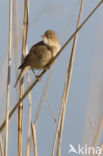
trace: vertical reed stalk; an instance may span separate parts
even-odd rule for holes
[[[55,149],[56,143],[57,138],[59,130],[60,122],[61,120],[61,123],[62,127],[61,125],[60,130],[58,142],[57,152],[57,156],[60,156],[61,154],[61,141],[63,129],[64,120],[65,116],[66,108],[67,100],[70,87],[71,78],[72,74],[74,59],[76,46],[77,40],[77,33],[74,38],[74,40],[72,50],[69,64],[67,73],[66,78],[65,84],[63,97],[62,98],[62,102],[60,110],[58,122],[57,126],[56,133],[54,140],[53,148],[52,152],[52,156],[54,156]],[[84,0],[82,0],[81,3],[80,11],[77,25],[77,30],[80,24],[81,14],[83,8]],[[62,120],[61,118],[62,116]]]
[[[30,149],[31,137],[30,139],[31,133],[31,110],[32,102],[31,95],[31,91],[28,95],[29,101],[29,110],[28,123],[28,130],[27,143],[27,156],[30,156]],[[30,86],[30,78],[29,71],[27,74],[28,86]]]
[[[96,148],[98,144],[100,135],[101,135],[103,128],[103,115],[102,117],[99,124],[96,134],[95,134],[92,147]],[[93,154],[94,150],[91,154],[91,156],[95,155],[94,154],[94,152]],[[102,147],[103,147],[103,146],[102,145]]]
[[[66,111],[67,102],[69,94],[71,81],[72,74],[73,68],[74,60],[76,49],[78,34],[76,34],[74,38],[72,49],[70,58],[70,62],[69,63],[67,72],[66,77],[65,85],[64,90],[62,101],[63,107],[62,114],[60,115],[62,115],[59,134],[58,140],[57,151],[57,156],[60,156],[61,154],[61,144],[63,129],[65,117]],[[84,4],[84,0],[81,0],[81,5],[78,19],[77,26],[77,30],[80,25],[80,22],[83,8]]]
[[[29,4],[29,0],[25,0],[24,13],[24,17],[23,30],[23,34],[22,49],[22,62],[24,58],[25,57],[26,49],[27,36],[28,28],[28,14]],[[19,106],[18,111],[18,156],[22,156],[22,135],[23,121],[23,101],[22,101]],[[20,99],[23,95],[24,85],[23,80],[23,78],[20,83]]]
[[[86,23],[95,12],[103,3],[103,0],[101,0],[91,12],[88,16],[82,23],[79,27],[71,36],[67,41],[62,47],[55,57],[51,60],[50,61],[48,65],[49,65],[49,68],[51,66],[54,61],[58,58],[61,53],[70,42],[74,37],[81,29]],[[27,89],[23,95],[18,101],[14,107],[9,114],[9,118],[10,120],[12,116],[15,112],[20,104],[25,98],[33,88],[39,81],[37,78],[31,85],[31,86],[27,88]],[[2,132],[5,127],[5,125],[6,121],[4,120],[0,127],[0,134]],[[45,68],[40,74],[40,76],[39,74],[40,80],[47,71]]]
[[[37,156],[37,147],[36,134],[36,129],[35,124],[33,124],[31,123],[32,130],[32,134],[34,147],[34,155]]]
[[[14,54],[15,60],[16,74],[18,73],[18,69],[17,71],[18,65],[18,56],[19,46],[20,34],[19,30],[18,17],[18,11],[17,4],[17,0],[14,0],[13,11],[14,11],[13,14],[13,23],[14,21],[13,26],[13,42]]]
[[[46,93],[47,92],[48,86],[49,85],[50,81],[51,80],[52,74],[53,73],[53,70],[50,73],[46,82],[40,102],[38,109],[37,111],[35,119],[34,124],[31,125],[32,127],[31,128],[32,128],[32,138],[33,138],[33,143],[34,143],[34,151],[35,151],[35,155],[37,155],[37,141],[36,141],[36,135],[35,134],[36,134],[36,126],[37,126],[39,120],[39,117],[40,117],[40,113],[42,109],[43,103],[44,103],[44,99],[45,99]],[[35,147],[35,142],[36,142],[36,147]],[[30,150],[30,145],[29,145],[29,150]],[[29,140],[31,140],[30,138]],[[36,148],[36,149],[35,149]]]
[[[7,156],[8,150],[8,134],[9,120],[9,111],[10,97],[10,81],[11,67],[11,58],[12,44],[12,0],[10,0],[9,5],[9,43],[8,58],[8,71],[7,84],[7,88],[6,103],[6,127],[5,142],[5,156]]]
[[[0,146],[1,152],[1,156],[4,156],[4,152],[3,145],[1,137],[1,134],[0,137]]]

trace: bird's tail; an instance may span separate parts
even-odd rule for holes
[[[31,69],[28,67],[24,67],[26,68],[22,69],[20,73],[14,86],[14,88],[15,88],[17,84],[24,76],[27,71]]]

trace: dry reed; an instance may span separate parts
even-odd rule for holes
[[[0,134],[0,146],[1,152],[1,156],[4,156],[4,150],[2,140],[1,135]]]
[[[36,133],[36,129],[35,124],[32,124],[31,122],[32,134],[33,138],[34,150],[34,155],[37,156],[37,144]]]
[[[51,66],[53,62],[54,62],[64,49],[70,42],[74,37],[81,29],[86,23],[89,19],[94,13],[101,5],[103,2],[103,0],[101,0],[89,15],[83,22],[79,27],[71,36],[67,41],[62,47],[58,53],[48,64],[49,68]],[[31,86],[27,88],[27,89],[23,95],[19,100],[12,110],[9,115],[9,119],[10,119],[18,107],[19,105],[24,99],[32,89],[39,81],[39,79],[36,79],[31,85]],[[41,80],[42,77],[48,70],[46,67],[41,73],[39,76]],[[1,124],[0,129],[0,133],[1,133],[5,126],[5,119],[4,122]]]
[[[8,134],[9,120],[9,111],[10,97],[10,82],[11,68],[11,59],[12,45],[12,0],[10,0],[9,5],[9,43],[8,58],[8,69],[7,84],[7,88],[6,103],[6,127],[5,142],[5,156],[7,156],[8,150]]]
[[[14,4],[13,8],[14,6],[13,19],[13,42],[14,54],[15,60],[16,74],[18,74],[18,70],[17,70],[19,62],[18,64],[18,54],[19,46],[20,34],[19,30],[18,17],[18,11],[17,4],[17,0],[14,0]]]
[[[94,147],[94,150],[96,148],[99,142],[99,139],[103,129],[103,115],[102,117],[99,124],[96,134],[95,134],[92,147]],[[91,153],[91,156],[95,155],[93,154],[95,153]],[[93,152],[94,152],[94,151],[93,150]]]
[[[29,109],[28,122],[28,130],[27,143],[27,156],[31,155],[30,154],[30,149],[31,137],[30,139],[31,133],[31,115],[32,109],[31,108],[32,104],[31,93],[30,91],[28,95],[29,103]],[[30,86],[30,76],[28,71],[27,76],[28,86]]]
[[[18,7],[17,0],[14,0],[13,11],[13,44],[14,52],[15,62],[15,66],[16,70],[15,68],[16,73],[16,77],[17,77],[19,73],[18,72],[18,66],[19,62],[18,58],[19,50],[20,34],[19,26],[18,11]],[[17,99],[19,96],[19,88],[17,88]]]
[[[61,118],[60,128],[58,140],[57,151],[57,156],[60,156],[61,154],[61,146],[62,136],[64,123],[66,111],[68,96],[69,96],[70,88],[72,74],[73,68],[74,60],[76,49],[78,34],[76,34],[74,38],[72,49],[69,63],[67,72],[66,77],[64,90],[62,100],[62,104],[61,104],[63,109],[62,110],[60,115],[59,118]],[[81,0],[81,5],[78,19],[77,26],[77,30],[80,25],[80,22],[83,8],[84,4],[84,0]],[[55,132],[57,133],[56,135],[57,137],[58,131]]]
[[[29,0],[25,0],[24,9],[24,18],[23,29],[23,33],[22,48],[22,62],[26,54],[26,45],[27,39],[28,25],[28,12],[29,4]],[[22,135],[23,121],[23,101],[21,101],[19,106],[18,109],[18,156],[22,156]],[[20,99],[23,95],[24,85],[23,80],[23,78],[20,82]]]

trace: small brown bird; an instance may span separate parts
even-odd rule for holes
[[[37,70],[41,69],[45,68],[45,67],[53,56],[54,58],[55,56],[58,52],[60,49],[60,44],[58,38],[58,37],[55,31],[51,30],[47,30],[44,34],[43,36],[42,34],[43,41],[41,41],[36,44],[32,46],[27,56],[25,57],[23,62],[18,69],[21,69],[20,75],[18,77],[14,87],[16,87],[17,83],[22,79],[27,71],[33,69],[31,70],[35,69],[39,69]]]

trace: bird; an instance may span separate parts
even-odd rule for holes
[[[51,59],[56,56],[56,55],[59,51],[61,46],[60,45],[57,33],[53,30],[48,30],[41,36],[42,38],[42,40],[37,43],[30,48],[29,52],[25,57],[22,63],[19,67],[18,69],[21,69],[21,71],[14,86],[14,88],[15,88],[17,84],[24,76],[27,71],[32,70],[34,71],[34,69],[39,70],[44,69]]]

